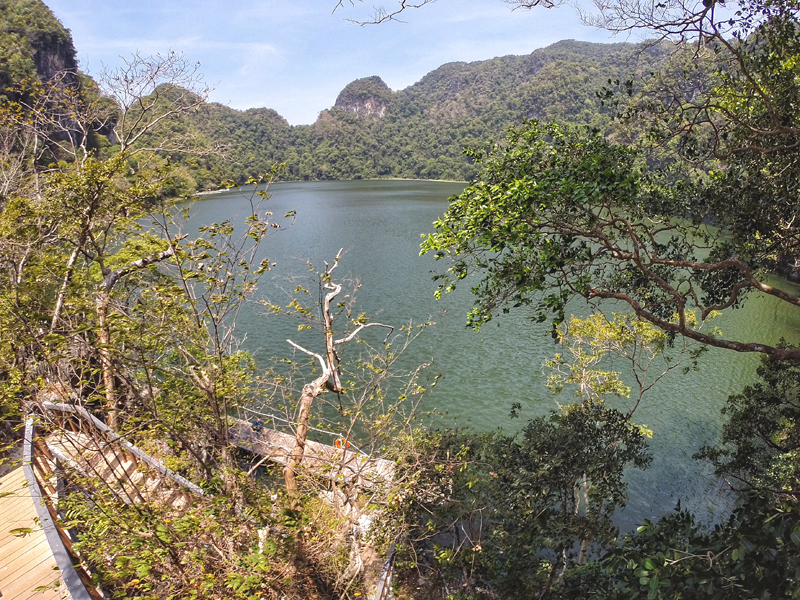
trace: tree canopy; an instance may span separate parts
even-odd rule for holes
[[[763,340],[735,340],[697,331],[688,324],[696,317],[703,321],[713,312],[738,307],[748,294],[766,294],[793,305],[800,305],[800,297],[785,285],[768,283],[769,271],[794,262],[798,254],[795,218],[798,193],[795,132],[799,35],[797,7],[793,2],[759,2],[738,4],[735,16],[719,17],[713,2],[694,7],[680,3],[649,4],[625,1],[598,4],[604,25],[613,30],[649,28],[665,38],[679,38],[694,44],[689,63],[695,69],[652,74],[641,88],[628,81],[618,117],[630,121],[645,117],[649,124],[630,147],[611,144],[601,132],[533,121],[511,131],[504,143],[469,153],[484,168],[478,179],[457,198],[422,248],[455,258],[442,289],[449,289],[474,270],[484,277],[473,289],[479,299],[469,321],[475,326],[490,319],[494,310],[512,305],[534,305],[541,321],[549,311],[559,323],[569,299],[579,295],[590,301],[611,300],[626,302],[637,315],[671,334],[680,334],[711,346],[767,354],[773,358],[799,358],[798,351],[765,345]],[[698,88],[698,76],[706,54],[712,54],[711,85]],[[673,56],[685,62],[687,49]]]

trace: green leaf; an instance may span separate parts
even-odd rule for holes
[[[795,545],[800,547],[800,527],[795,527],[792,532],[791,535],[791,539],[792,541]]]
[[[659,579],[657,575],[656,575],[654,576],[653,576],[650,582],[649,586],[652,590],[656,590],[659,586]]]

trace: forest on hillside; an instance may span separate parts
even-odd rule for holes
[[[478,147],[502,137],[508,127],[520,124],[525,119],[556,120],[595,127],[609,134],[613,129],[612,112],[604,106],[598,92],[612,83],[631,79],[654,70],[668,51],[665,47],[642,44],[593,44],[584,42],[564,41],[526,56],[509,56],[472,63],[453,63],[442,66],[408,88],[393,93],[378,77],[359,79],[345,87],[334,106],[322,111],[313,125],[290,126],[276,111],[266,108],[238,111],[216,103],[207,103],[149,134],[152,146],[176,135],[219,151],[200,155],[173,154],[172,159],[179,167],[181,191],[190,192],[217,188],[225,181],[241,183],[268,171],[274,163],[286,164],[282,180],[312,180],[390,178],[469,180],[478,172],[474,164],[463,152],[464,147]],[[378,113],[363,108],[374,104],[382,109]]]
[[[384,594],[390,571],[395,598],[466,599],[797,598],[800,594],[800,361],[800,348],[716,329],[712,319],[760,296],[797,309],[798,292],[774,272],[799,260],[800,8],[794,0],[729,1],[722,16],[714,0],[690,4],[603,3],[602,27],[662,32],[661,42],[633,46],[563,42],[526,56],[445,65],[406,90],[391,92],[377,76],[351,83],[314,125],[293,128],[268,108],[239,112],[204,102],[206,91],[194,66],[178,53],[139,56],[94,80],[79,72],[70,35],[40,0],[0,0],[0,374],[0,423],[6,467],[25,462],[68,549],[85,597],[296,599],[359,598]],[[242,348],[235,321],[274,261],[259,254],[263,243],[301,216],[271,212],[269,184],[284,176],[299,179],[374,177],[471,178],[422,242],[422,252],[437,256],[438,296],[468,284],[475,303],[466,320],[477,329],[506,312],[524,308],[550,327],[560,351],[547,362],[548,386],[563,402],[547,416],[527,420],[517,434],[431,428],[418,413],[420,400],[435,381],[426,364],[409,368],[400,358],[430,323],[392,327],[363,313],[339,268],[341,255],[309,268],[290,301],[261,305],[315,333],[319,351],[294,343],[265,370]],[[613,520],[626,501],[628,471],[650,466],[649,429],[636,420],[638,403],[667,372],[694,368],[709,348],[761,355],[757,379],[727,400],[722,440],[698,453],[733,490],[736,506],[722,522],[708,527],[682,507],[623,536]],[[183,232],[184,197],[227,179],[249,209],[241,227],[228,219]],[[585,318],[568,317],[568,304],[579,298],[595,311]],[[634,400],[626,412],[611,407],[617,396]],[[313,437],[341,431],[329,445]],[[23,537],[40,524],[15,529]]]

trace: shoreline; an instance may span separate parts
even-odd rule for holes
[[[300,183],[311,183],[334,182],[347,182],[362,181],[366,182],[387,181],[431,182],[440,183],[457,183],[470,184],[465,180],[433,179],[426,179],[404,178],[396,177],[398,178],[374,178],[352,179],[336,179],[314,180],[276,181],[269,185]],[[234,188],[225,189],[209,190],[194,193],[191,197],[205,196],[218,194],[234,190]]]

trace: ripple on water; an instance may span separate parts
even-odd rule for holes
[[[544,415],[569,397],[554,398],[544,386],[543,362],[557,352],[547,325],[534,323],[523,310],[513,311],[475,333],[464,326],[471,300],[468,289],[461,289],[437,303],[433,298],[432,274],[442,267],[429,256],[418,258],[420,234],[432,230],[431,223],[447,209],[447,197],[462,190],[464,185],[429,182],[381,181],[280,184],[275,187],[270,209],[277,215],[296,209],[297,219],[295,226],[268,239],[263,252],[279,264],[261,283],[259,295],[280,301],[282,288],[295,288],[286,278],[307,273],[306,259],[319,266],[343,247],[346,253],[337,274],[357,278],[363,285],[359,293],[361,311],[398,326],[412,318],[416,323],[431,319],[437,323],[413,346],[403,362],[407,366],[432,361],[431,371],[443,376],[425,400],[425,408],[447,412],[447,422],[484,431],[499,428],[517,430],[527,418]],[[632,471],[629,475],[629,503],[617,521],[623,529],[631,529],[644,518],[654,518],[671,510],[678,500],[710,522],[728,512],[732,498],[707,464],[691,459],[702,445],[716,443],[722,426],[720,411],[727,397],[753,381],[759,357],[713,349],[702,358],[700,371],[685,373],[676,369],[647,394],[635,415],[636,422],[648,425],[654,432],[651,447],[655,459],[647,471]],[[727,337],[776,343],[782,337],[795,342],[800,340],[800,313],[770,298],[751,298],[742,308],[727,314],[715,323]],[[314,347],[319,341],[307,332],[297,332],[297,323],[266,317],[255,302],[243,312],[238,330],[247,333],[247,346],[264,364],[269,356],[288,354],[287,336]],[[205,198],[193,207],[192,225],[244,217],[245,204],[232,193]],[[521,402],[523,420],[509,420],[510,406]],[[590,312],[585,304],[575,303],[573,313],[582,317]]]

